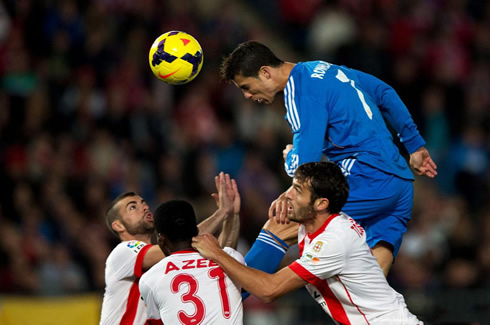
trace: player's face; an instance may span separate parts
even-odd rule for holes
[[[250,99],[258,103],[271,104],[274,100],[277,93],[276,87],[271,78],[268,78],[261,73],[260,72],[258,78],[252,77],[246,77],[239,75],[235,76],[234,80],[233,80],[237,87],[241,89],[246,99]]]
[[[311,192],[309,187],[307,184],[303,184],[299,182],[294,177],[292,185],[286,192],[286,197],[288,206],[287,217],[290,221],[302,222],[309,219],[313,219],[315,215],[315,211],[313,205],[311,201]]]
[[[119,207],[119,212],[121,216],[121,222],[125,227],[127,232],[132,235],[145,234],[151,234],[154,230],[153,214],[149,209],[148,204],[139,196],[131,196],[125,198],[118,203]]]

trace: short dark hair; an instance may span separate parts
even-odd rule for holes
[[[220,75],[222,79],[228,82],[234,80],[235,76],[240,75],[247,77],[258,77],[258,72],[262,66],[267,66],[278,67],[282,65],[284,61],[276,57],[276,55],[266,46],[256,41],[248,41],[238,45],[238,47],[229,55],[223,59],[220,68]]]
[[[194,210],[191,204],[183,200],[171,200],[161,204],[157,209],[154,215],[154,223],[157,233],[164,235],[173,242],[178,242],[191,240],[193,236],[197,236],[198,232],[197,224]]]
[[[111,204],[106,211],[106,223],[111,232],[117,237],[119,238],[119,234],[112,228],[112,223],[116,220],[120,220],[121,216],[118,211],[115,207],[117,203],[127,197],[135,196],[139,195],[137,193],[133,192],[124,192],[116,197],[111,203]]]
[[[327,198],[329,201],[329,206],[327,210],[331,213],[339,213],[346,202],[349,194],[349,185],[339,166],[332,162],[313,162],[303,164],[298,167],[294,175],[297,180],[303,184],[308,183],[312,194],[311,197],[312,202],[318,198]]]

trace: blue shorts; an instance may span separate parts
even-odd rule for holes
[[[413,201],[413,181],[405,179],[386,173],[356,160],[348,172],[343,168],[341,162],[338,163],[343,170],[348,182],[350,188],[347,202],[342,211],[350,216],[354,219],[365,229],[367,236],[367,242],[370,247],[374,247],[379,241],[384,241],[392,245],[395,258],[401,245],[403,235],[407,229],[407,224],[411,217]]]

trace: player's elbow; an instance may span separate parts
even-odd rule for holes
[[[275,301],[276,300],[280,297],[280,293],[275,288],[271,286],[266,286],[268,287],[264,287],[264,288],[260,295],[256,296],[263,302],[266,303],[270,303]]]

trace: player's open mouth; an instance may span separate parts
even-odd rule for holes
[[[145,219],[152,222],[154,221],[153,216],[154,215],[150,212],[145,215]]]

